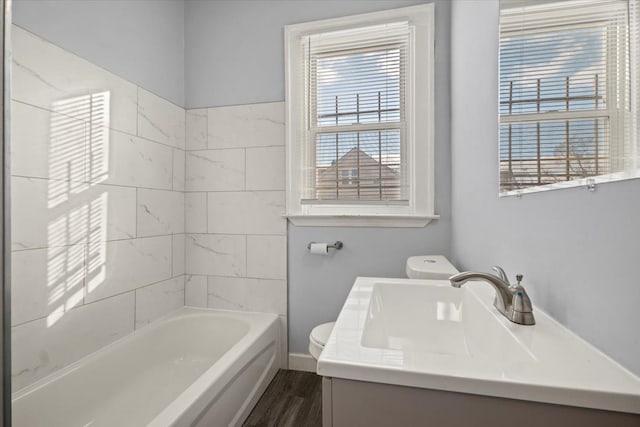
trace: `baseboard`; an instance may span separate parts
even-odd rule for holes
[[[293,370],[311,372],[316,373],[316,361],[310,354],[302,353],[289,353],[289,364],[288,369]]]

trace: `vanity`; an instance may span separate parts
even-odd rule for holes
[[[317,371],[323,378],[323,427],[404,425],[411,426],[537,426],[544,420],[544,426],[640,426],[640,379],[535,307],[535,325],[521,325],[510,321],[494,307],[495,289],[483,281],[471,282],[460,288],[454,288],[448,280],[421,280],[360,277],[356,279],[327,343],[318,361]]]

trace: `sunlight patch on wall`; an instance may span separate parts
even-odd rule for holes
[[[52,115],[50,132],[48,207],[50,220],[48,224],[48,253],[47,272],[48,302],[52,312],[47,318],[47,326],[52,327],[70,309],[83,303],[86,284],[89,292],[96,289],[103,282],[105,277],[108,199],[107,192],[97,190],[96,184],[105,181],[108,177],[109,131],[109,91],[55,101],[52,109],[61,114]]]

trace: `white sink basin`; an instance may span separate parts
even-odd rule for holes
[[[472,293],[441,284],[433,285],[381,282],[373,285],[369,308],[363,331],[362,346],[368,347],[438,355],[460,359],[480,359],[487,363],[506,358],[510,360],[530,361],[534,359],[526,350],[490,311]]]
[[[636,413],[640,413],[640,379],[616,363],[535,307],[536,326],[525,326],[511,323],[493,308],[494,289],[482,282],[470,283],[459,289],[451,287],[448,281],[437,281],[402,279],[357,278],[318,362],[318,373],[323,376],[435,389]]]

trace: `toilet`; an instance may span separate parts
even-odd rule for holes
[[[408,278],[413,279],[445,280],[451,276],[460,272],[450,263],[446,257],[439,255],[424,255],[422,256],[413,256],[407,259],[406,268],[406,273]],[[336,322],[330,322],[316,326],[311,332],[309,338],[309,352],[314,359],[317,360],[327,342]]]

